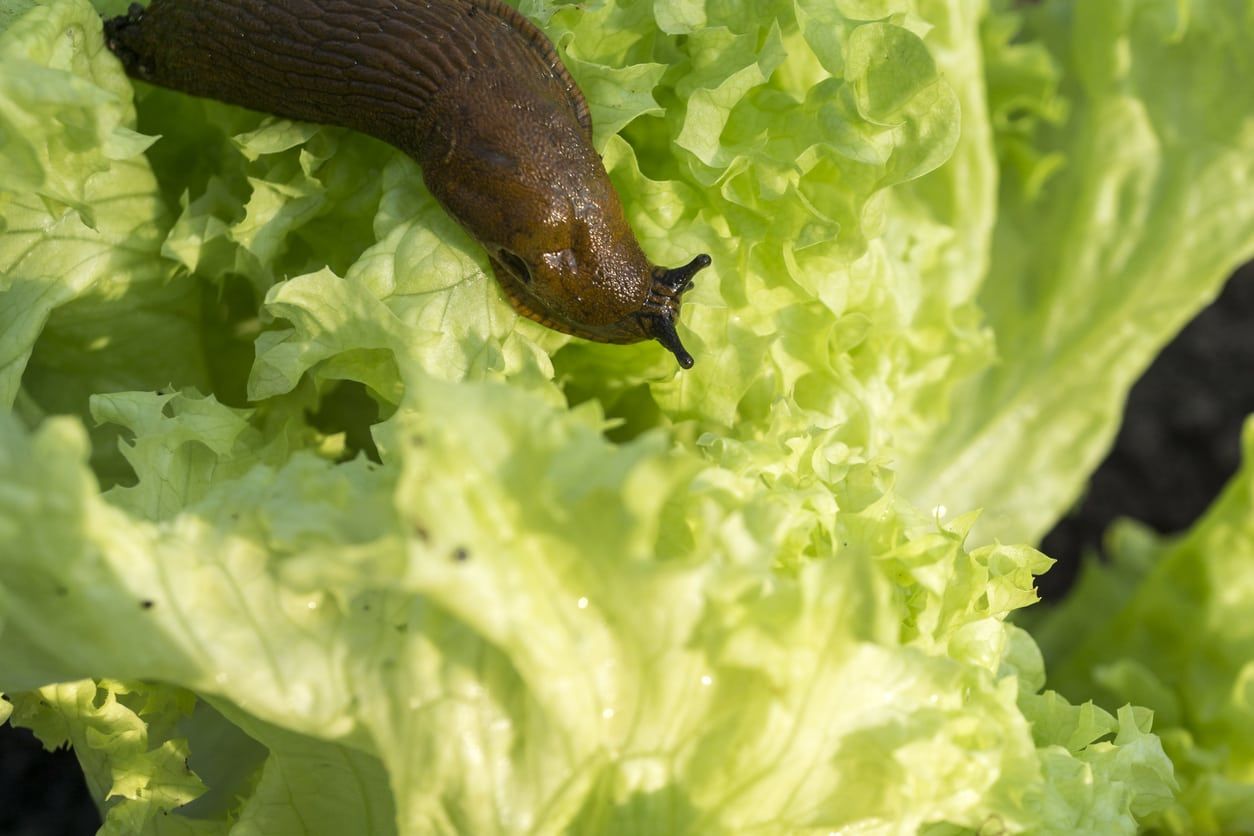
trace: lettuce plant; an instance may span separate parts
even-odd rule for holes
[[[657,346],[595,346],[518,319],[499,295],[482,252],[431,200],[411,159],[360,134],[280,120],[130,82],[102,43],[99,14],[120,12],[121,2],[0,0],[0,689],[0,716],[76,753],[111,834],[463,833],[1228,832],[1254,829],[1254,474],[1247,466],[1191,534],[1170,542],[1128,525],[1114,533],[1115,562],[1090,570],[1068,603],[1020,628],[1007,617],[1037,600],[1032,582],[1051,562],[1030,545],[1068,508],[1111,439],[1130,382],[1254,245],[1254,9],[1247,0],[988,3],[977,0],[765,0],[756,4],[527,0],[519,7],[547,30],[590,100],[601,151],[647,253],[663,264],[700,250],[715,257],[685,306],[685,339],[699,363],[682,374]]]

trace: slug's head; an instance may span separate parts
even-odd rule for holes
[[[680,314],[683,294],[693,286],[693,276],[712,262],[709,256],[701,253],[681,268],[654,267],[644,256],[630,231],[625,236],[576,236],[571,245],[555,249],[527,246],[539,239],[532,234],[513,242],[514,247],[489,247],[497,277],[512,305],[519,313],[556,330],[594,341],[623,344],[655,339],[674,354],[681,367],[690,369],[695,361],[682,344],[676,327]]]
[[[504,110],[496,100],[468,93],[456,109],[436,113],[419,157],[427,187],[487,250],[504,293],[518,313],[553,329],[596,342],[631,343],[655,338],[674,354],[684,369],[693,366],[693,358],[683,347],[676,330],[682,298],[696,272],[711,263],[703,254],[681,268],[656,268],[644,255],[600,158],[592,147],[589,127],[577,121],[564,92],[557,90],[532,91],[512,76],[494,80],[516,105]],[[441,97],[436,104],[445,108],[449,100]]]

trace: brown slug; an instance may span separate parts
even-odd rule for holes
[[[148,8],[134,4],[127,15],[104,21],[106,42],[133,78],[292,119],[350,127],[384,140],[417,160],[430,193],[486,248],[499,282],[517,312],[556,330],[602,343],[629,343],[656,338],[687,369],[694,363],[675,331],[683,293],[711,259],[703,253],[681,268],[667,269],[650,264],[628,225],[621,204],[591,143],[591,121],[587,103],[545,35],[515,9],[498,0],[154,0]]]

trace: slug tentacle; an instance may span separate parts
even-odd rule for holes
[[[680,366],[685,369],[690,369],[694,364],[694,359],[685,349],[680,340],[676,331],[673,318],[657,316],[647,318],[647,328],[649,332],[661,345],[674,354]]]
[[[663,271],[663,275],[658,278],[659,282],[675,289],[677,293],[681,293],[691,288],[693,283],[692,278],[697,272],[711,264],[712,260],[708,254],[700,254],[695,257],[688,264],[678,268],[667,269]]]
[[[417,159],[431,194],[484,246],[506,297],[520,314],[557,330],[609,344],[658,339],[687,369],[693,362],[675,332],[682,294],[691,286],[691,276],[711,262],[705,254],[677,269],[656,268],[644,257],[592,142],[592,125],[587,103],[545,34],[503,0],[155,0],[105,22],[106,42],[130,75],[152,83],[285,117],[353,128],[388,142]]]

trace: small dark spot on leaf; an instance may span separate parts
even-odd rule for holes
[[[364,603],[362,606],[362,611],[365,612],[370,612],[371,610],[371,605],[368,603]]]
[[[147,610],[152,608],[155,604],[154,600],[145,599],[140,601],[141,608]]]
[[[68,596],[69,592],[68,588],[64,586],[58,585],[55,589],[55,594],[63,597]]]
[[[395,626],[396,631],[401,632],[405,632],[408,628],[408,623],[403,623]]]
[[[452,558],[458,562],[466,562],[470,557],[470,553],[465,547],[458,547],[452,551]]]

